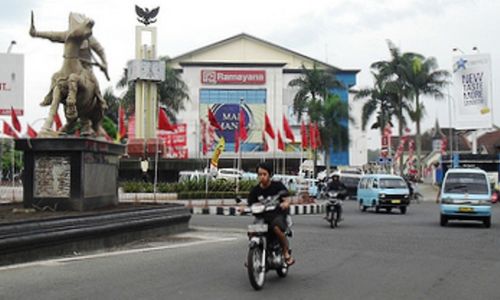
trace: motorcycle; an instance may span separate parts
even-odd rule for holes
[[[266,274],[269,270],[276,270],[278,276],[283,278],[287,276],[289,267],[286,263],[283,255],[283,251],[278,239],[269,227],[265,222],[263,217],[264,213],[274,211],[279,209],[280,202],[279,200],[284,194],[280,193],[272,198],[265,199],[260,202],[252,204],[250,211],[255,217],[255,222],[248,226],[248,235],[249,239],[247,259],[246,265],[250,283],[255,290],[259,290],[263,288]],[[285,233],[289,237],[293,236],[289,225]],[[286,221],[290,224],[290,218]],[[292,253],[290,248],[289,253]]]
[[[326,207],[327,214],[326,219],[330,224],[330,226],[332,229],[338,226],[339,223],[342,219],[342,200],[344,197],[346,191],[327,191],[328,201]]]

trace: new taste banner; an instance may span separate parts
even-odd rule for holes
[[[453,81],[454,93],[455,117],[455,128],[460,129],[467,129],[492,128],[492,103],[491,70],[491,60],[489,54],[475,54],[473,55],[466,55],[458,56],[453,58]]]

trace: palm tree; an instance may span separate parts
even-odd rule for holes
[[[319,122],[321,118],[321,114],[314,109],[321,104],[323,99],[327,99],[331,89],[343,87],[342,83],[335,78],[335,71],[332,69],[328,70],[320,69],[315,63],[312,69],[308,69],[302,64],[302,75],[298,78],[294,79],[289,82],[289,86],[299,88],[293,99],[293,111],[299,121],[301,120],[303,113],[308,112],[309,116],[311,122]],[[317,157],[317,150],[314,150],[313,154],[314,158],[314,168],[313,172],[315,178],[316,175]]]
[[[349,143],[349,139],[346,120],[354,123],[354,119],[349,115],[349,106],[347,102],[342,101],[338,95],[330,95],[318,106],[320,113],[320,135],[322,148],[325,150],[325,155],[327,174],[328,175],[330,171],[330,157],[331,146],[336,147],[340,150],[344,150]]]
[[[186,83],[182,79],[179,72],[171,67],[169,64],[170,58],[166,57],[160,57],[160,60],[164,61],[166,66],[165,71],[165,80],[158,84],[158,100],[161,106],[165,108],[168,116],[175,122],[177,113],[185,108],[184,103],[185,100],[189,100],[188,87]],[[124,72],[121,78],[117,84],[117,88],[127,88],[123,94],[121,103],[127,112],[134,111],[135,105],[135,93],[134,82],[127,82],[127,69],[124,69]]]
[[[436,59],[432,57],[426,58],[415,56],[404,70],[403,75],[407,86],[412,95],[415,100],[415,106],[412,115],[413,118],[416,123],[416,131],[417,169],[419,177],[421,173],[421,121],[424,115],[424,107],[423,103],[420,103],[420,95],[426,95],[433,96],[437,99],[443,98],[445,94],[440,90],[448,84],[447,78],[450,76],[449,72],[442,70],[437,70],[438,66]]]
[[[406,82],[405,71],[414,57],[421,57],[420,54],[410,52],[402,53],[389,39],[387,42],[391,58],[389,61],[378,61],[372,64],[370,68],[377,70],[381,76],[381,80],[385,81],[387,90],[395,94],[397,99],[393,102],[394,110],[398,123],[399,144],[402,142],[403,134],[403,129],[406,125],[406,120],[404,116],[404,112],[411,112],[409,101],[408,100],[410,92]],[[402,174],[404,165],[403,164],[403,156],[401,156],[399,162],[400,174]]]

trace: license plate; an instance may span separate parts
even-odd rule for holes
[[[250,224],[252,225],[248,225],[248,232],[251,233],[267,232],[268,230],[268,225],[266,224]]]
[[[401,202],[401,200],[392,200],[391,203],[394,204],[400,204]]]
[[[461,212],[472,212],[475,210],[471,207],[459,207],[458,211]]]

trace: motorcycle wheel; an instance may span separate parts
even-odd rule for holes
[[[338,223],[338,212],[335,210],[329,213],[331,214],[329,216],[330,226],[332,229],[336,227]]]
[[[247,260],[247,269],[250,282],[252,286],[255,290],[259,290],[263,288],[265,281],[265,266],[261,266],[263,250],[257,247],[249,249]]]

